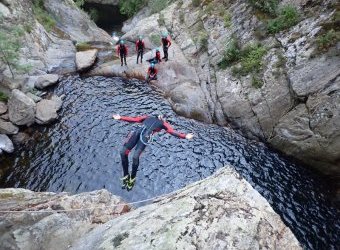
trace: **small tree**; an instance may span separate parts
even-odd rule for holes
[[[19,51],[21,47],[21,38],[24,33],[23,29],[21,27],[9,28],[6,29],[2,27],[0,27],[0,61],[6,65],[7,65],[10,71],[13,78],[14,78],[14,69],[21,71],[26,71],[27,69],[25,65],[23,65],[19,64]],[[0,21],[2,21],[1,18],[0,16]]]

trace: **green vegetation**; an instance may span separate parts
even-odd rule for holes
[[[180,22],[183,23],[185,22],[185,15],[183,11],[184,10],[180,10],[179,17]]]
[[[268,32],[274,34],[280,31],[288,28],[298,23],[299,19],[299,14],[296,8],[292,6],[288,5],[283,7],[280,11],[278,15],[275,19],[269,20],[267,26]]]
[[[213,3],[209,3],[209,5],[208,3],[205,9],[205,14],[209,14],[208,15],[212,13],[214,9],[214,4]]]
[[[22,43],[21,39],[24,34],[24,29],[20,26],[18,26],[13,28],[0,26],[0,62],[8,66],[8,67],[14,79],[14,69],[18,72],[27,72],[31,69],[29,65],[21,64],[19,62],[19,53],[21,46],[22,48]],[[2,17],[0,15],[0,23],[3,23]]]
[[[268,33],[273,34],[286,29],[293,26],[298,23],[300,17],[298,12],[295,7],[290,5],[286,5],[279,9],[279,0],[248,0],[251,6],[252,6],[258,11],[264,14],[260,14],[256,15],[262,17],[260,16],[268,17],[269,15],[269,19],[267,22],[267,29]]]
[[[208,40],[209,36],[207,32],[204,30],[199,32],[197,41],[199,46],[201,50],[206,51],[208,50]]]
[[[162,10],[167,6],[169,1],[167,0],[149,0],[148,5],[151,10],[152,13],[156,13],[161,11]]]
[[[128,15],[126,16],[131,17],[135,14],[143,7],[147,4],[147,0],[120,0],[119,3],[120,12],[123,14]]]
[[[234,75],[239,75],[244,76],[250,73],[257,73],[261,70],[262,66],[262,60],[263,56],[267,53],[267,49],[263,46],[260,44],[250,44],[245,47],[241,52],[241,57],[240,62],[241,64],[238,68],[237,66],[233,67],[232,71]]]
[[[232,38],[226,46],[223,54],[223,58],[221,62],[218,65],[220,68],[225,69],[233,63],[239,61],[241,57],[241,53],[240,48],[238,42],[236,38]]]
[[[329,48],[335,45],[340,39],[340,32],[336,32],[333,28],[317,38],[316,43],[317,41],[318,50],[326,52]]]
[[[39,22],[40,23],[44,26],[47,31],[51,31],[55,26],[56,25],[56,21],[48,14],[44,6],[44,0],[33,0],[33,11],[36,18]]]
[[[150,36],[150,41],[154,44],[152,45],[159,46],[160,44],[161,37],[160,39],[160,34],[154,33],[153,32]]]
[[[85,4],[85,0],[73,0],[77,7],[80,8]]]
[[[158,22],[160,26],[165,26],[165,21],[163,13],[160,13],[159,15]]]
[[[98,10],[93,8],[91,8],[88,13],[89,17],[95,22],[98,20],[99,16]]]
[[[263,82],[258,76],[254,76],[253,74],[252,79],[252,86],[258,89],[262,87],[263,86]]]
[[[278,7],[278,0],[248,0],[251,6],[252,6],[256,9],[271,16],[276,16]]]
[[[192,0],[192,4],[194,7],[198,7],[201,3],[201,0]]]
[[[85,51],[91,49],[91,45],[86,42],[79,42],[81,43],[77,43],[76,46],[76,50],[79,51]]]
[[[232,24],[231,19],[231,14],[228,12],[226,12],[223,17],[224,22],[224,26],[225,28],[229,28],[231,25]]]
[[[0,101],[7,102],[8,98],[8,96],[4,93],[0,91]]]

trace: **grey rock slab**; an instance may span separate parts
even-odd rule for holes
[[[302,249],[299,243],[291,231],[274,211],[266,200],[247,182],[237,173],[230,168],[223,168],[207,179],[197,182],[164,197],[152,204],[137,209],[114,219],[103,225],[96,228],[79,239],[70,248],[74,250],[101,249],[137,249],[141,250],[148,249],[271,249]]]
[[[37,103],[36,116],[36,122],[39,124],[47,124],[57,119],[58,115],[57,112],[60,108],[62,103],[60,98],[56,97],[52,98],[54,99],[48,100],[45,99]]]
[[[2,134],[13,135],[18,133],[19,129],[18,127],[14,125],[10,122],[7,122],[1,119],[0,120],[0,133]]]
[[[6,227],[1,236],[0,249],[44,249],[55,250],[68,249],[74,240],[79,238],[87,232],[95,227],[100,223],[104,223],[121,214],[128,212],[130,208],[121,198],[113,195],[106,190],[99,190],[91,192],[72,195],[65,193],[34,192],[23,189],[8,188],[0,190],[0,210],[8,210],[13,211],[24,210],[39,211],[39,213],[26,213],[0,214],[1,223],[0,228]],[[66,211],[58,213],[58,210],[70,210]],[[79,209],[74,211],[71,209]]]
[[[55,74],[48,74],[44,75],[37,76],[31,77],[35,79],[34,86],[34,87],[38,89],[43,89],[47,87],[51,86],[55,84],[59,81],[59,75]]]
[[[82,71],[87,69],[91,67],[94,64],[97,57],[98,51],[97,49],[94,49],[90,50],[79,52],[76,53],[76,63],[77,69],[78,71]]]
[[[0,115],[1,115],[7,112],[8,108],[6,104],[5,103],[0,101]]]
[[[21,91],[14,89],[16,90],[13,90],[10,98],[8,102],[8,108],[10,121],[17,125],[29,125],[33,124],[35,120],[35,116],[36,106],[35,102]]]
[[[1,134],[0,135],[0,150],[1,150],[8,153],[12,153],[14,151],[14,147],[12,142],[7,135]]]

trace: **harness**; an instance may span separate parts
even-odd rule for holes
[[[144,141],[143,136],[144,131],[148,128],[144,125],[140,134],[140,141],[145,145],[149,145],[154,141],[153,138],[153,134],[151,133],[149,138],[147,142]],[[154,121],[149,128],[153,128],[151,127],[158,121]]]

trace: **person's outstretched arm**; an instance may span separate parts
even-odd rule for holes
[[[163,125],[167,133],[168,133],[179,138],[186,139],[191,139],[193,138],[193,134],[191,133],[186,134],[175,131],[169,123],[165,122],[164,121]]]
[[[146,115],[134,117],[122,116],[118,115],[120,114],[116,114],[112,116],[113,119],[126,121],[131,122],[141,122],[145,120],[148,116]]]

